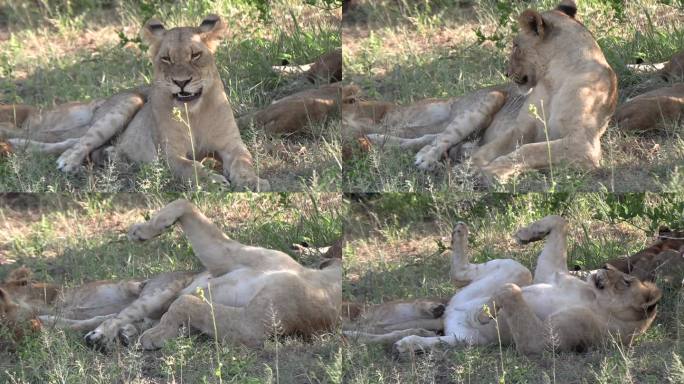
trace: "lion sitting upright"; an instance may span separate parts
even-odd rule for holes
[[[121,93],[106,99],[96,100],[90,103],[77,103],[67,104],[50,111],[40,111],[28,106],[9,105],[0,107],[0,132],[15,146],[26,144],[39,150],[61,153],[57,166],[66,173],[78,170],[86,157],[118,136],[114,144],[114,152],[125,160],[140,163],[153,162],[160,151],[175,175],[181,179],[194,182],[200,179],[227,184],[229,180],[235,187],[256,190],[270,190],[269,182],[256,176],[251,157],[241,138],[214,59],[214,52],[226,29],[225,23],[216,15],[210,15],[203,20],[199,27],[180,27],[167,30],[157,19],[148,20],[140,33],[148,45],[155,73],[152,85]],[[208,155],[216,155],[223,162],[223,175],[212,173],[204,169],[199,160]]]
[[[347,124],[355,133],[366,134],[372,142],[398,145],[404,148],[418,150],[415,163],[421,170],[433,170],[441,158],[449,151],[453,153],[464,140],[472,135],[478,136],[477,147],[462,151],[472,155],[472,162],[488,177],[495,177],[503,181],[518,172],[533,169],[540,169],[561,163],[591,168],[598,167],[601,159],[601,138],[617,105],[617,78],[592,35],[575,17],[577,9],[574,1],[564,0],[556,9],[540,13],[534,10],[527,10],[519,17],[520,33],[514,40],[507,75],[514,83],[477,91],[469,95],[443,100],[428,100],[404,108],[384,103],[359,103],[349,106],[345,119]]]

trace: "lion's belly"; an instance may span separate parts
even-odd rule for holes
[[[237,307],[245,307],[276,275],[283,274],[292,274],[288,271],[257,271],[247,268],[242,268],[230,272],[219,277],[212,277],[207,273],[202,273],[187,287],[183,290],[183,294],[195,294],[199,288],[204,292],[204,296],[208,299],[211,293],[212,301],[223,305]]]
[[[578,306],[591,305],[590,297],[587,296],[581,287],[569,285],[535,284],[522,288],[523,297],[525,301],[540,319],[544,320],[559,309],[563,309]]]
[[[151,103],[146,103],[135,116],[125,129],[117,141],[116,146],[117,153],[124,156],[126,159],[136,163],[149,163],[157,160],[157,150],[154,139],[153,128],[155,123],[151,111]]]

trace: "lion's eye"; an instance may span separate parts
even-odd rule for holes
[[[165,57],[161,57],[161,61],[164,63],[169,64],[171,63],[171,58],[168,56],[163,56]]]
[[[192,61],[199,59],[201,55],[201,52],[195,52],[197,53],[192,53],[191,56],[191,60],[194,60]]]

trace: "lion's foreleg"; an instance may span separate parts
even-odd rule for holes
[[[92,122],[87,132],[80,139],[77,144],[72,147],[61,154],[57,161],[58,169],[64,172],[73,172],[79,170],[84,160],[90,153],[110,140],[116,135],[121,132],[145,102],[143,97],[136,93],[124,93],[113,96],[98,107],[93,117]]]
[[[187,284],[186,279],[179,279],[163,289],[159,289],[142,296],[125,308],[115,316],[103,322],[97,328],[85,335],[86,343],[90,345],[105,346],[113,340],[118,334],[120,330],[131,324],[142,320],[161,310],[172,300],[176,298],[179,293]]]
[[[207,270],[214,276],[219,276],[230,270],[241,262],[233,257],[237,252],[231,252],[242,246],[237,242],[230,239],[193,204],[185,199],[178,199],[159,210],[149,221],[133,225],[129,231],[129,239],[139,241],[145,241],[157,236],[169,228],[175,223],[179,223],[192,247],[195,254]]]
[[[158,325],[148,330],[142,334],[140,341],[144,349],[159,349],[169,339],[177,336],[179,327],[184,325],[220,340],[227,340],[234,341],[251,346],[257,346],[267,337],[267,318],[250,316],[250,311],[246,308],[231,307],[215,303],[211,304],[195,296],[189,295],[183,295],[176,300],[162,318]]]
[[[565,219],[560,216],[551,215],[543,218],[517,231],[515,237],[519,243],[524,244],[542,239],[546,239],[543,249],[537,260],[537,264],[534,275],[534,283],[541,283],[548,282],[551,277],[557,272],[568,273],[567,262],[567,223]]]
[[[222,175],[208,171],[199,161],[188,159],[184,155],[167,153],[166,158],[171,169],[176,178],[190,183],[196,187],[203,182],[209,182],[228,187],[231,183]]]
[[[59,316],[47,315],[39,316],[39,320],[44,324],[48,326],[52,326],[61,329],[67,329],[79,331],[90,331],[94,329],[105,321],[114,318],[117,314],[109,314],[111,315],[96,316],[89,319],[77,320],[70,319]]]
[[[435,332],[429,330],[418,328],[410,328],[408,329],[403,329],[381,334],[376,334],[359,331],[343,331],[343,334],[347,337],[360,341],[362,343],[390,345],[408,336],[412,336],[413,335],[423,337],[436,337]]]
[[[548,168],[550,166],[557,166],[562,163],[578,165],[589,168],[596,168],[599,164],[600,156],[600,145],[589,142],[583,137],[568,137],[550,141],[525,144],[510,153],[497,158],[480,168],[485,175],[495,177],[502,181],[506,181],[510,176],[528,170]]]
[[[451,121],[442,134],[441,134],[429,145],[424,147],[417,153],[415,164],[419,169],[427,171],[433,170],[441,159],[451,147],[461,142],[468,136],[485,128],[492,120],[495,114],[499,111],[506,101],[506,96],[503,92],[493,91],[484,96],[481,100],[474,101],[474,105],[470,105],[454,116]]]
[[[7,140],[14,148],[25,148],[36,152],[50,154],[60,154],[77,144],[80,139],[74,138],[55,143],[46,143],[28,139],[16,138]]]
[[[537,354],[541,353],[549,346],[551,341],[549,329],[533,311],[524,299],[520,287],[514,284],[507,284],[500,289],[493,297],[494,302],[498,310],[497,317],[505,322],[516,346],[517,351],[523,354]]]
[[[254,170],[253,159],[251,155],[244,144],[240,141],[239,143],[235,144],[230,148],[220,150],[219,154],[222,160],[224,173],[237,188],[242,189],[249,189],[255,191],[266,191],[270,190],[270,185],[267,180],[259,178]]]
[[[495,292],[498,288],[507,283],[515,283],[521,285],[528,285],[532,279],[530,271],[517,261],[510,259],[495,259],[480,264],[470,263],[467,245],[468,227],[463,223],[457,223],[452,234],[452,251],[450,273],[451,281],[460,286],[466,285],[454,296],[465,302],[470,299],[489,296]]]

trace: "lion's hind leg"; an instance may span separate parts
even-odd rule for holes
[[[464,302],[478,298],[491,296],[500,287],[507,283],[514,283],[520,285],[529,285],[532,280],[532,274],[525,266],[512,259],[496,259],[481,263],[471,263],[468,248],[468,228],[465,223],[459,222],[454,227],[452,234],[452,251],[450,271],[451,279],[455,285],[463,287],[452,299],[460,302]]]
[[[99,349],[105,349],[119,334],[123,329],[124,333],[129,332],[127,328],[130,324],[142,321],[147,318],[151,318],[157,313],[161,311],[174,300],[187,285],[191,282],[193,278],[191,274],[177,273],[169,273],[162,275],[148,282],[142,292],[140,297],[113,317],[106,320],[90,332],[86,334],[84,338],[87,344]]]
[[[518,230],[514,236],[519,243],[524,244],[535,241],[546,239],[543,249],[538,258],[534,276],[534,283],[543,283],[548,282],[557,273],[568,274],[567,261],[567,222],[562,216],[551,215],[543,218],[525,227]]]
[[[517,351],[525,355],[540,354],[546,350],[553,351],[585,351],[588,347],[601,339],[601,328],[592,311],[586,308],[567,308],[553,314],[546,321],[542,321],[525,301],[520,288],[514,284],[507,284],[493,297],[499,311],[498,315],[507,325],[516,346]]]
[[[80,139],[74,138],[54,143],[48,143],[22,138],[13,138],[6,141],[15,148],[25,148],[35,152],[50,154],[61,154],[65,151],[71,148],[79,142]]]
[[[410,328],[408,329],[397,330],[386,333],[377,334],[360,331],[354,331],[348,330],[342,332],[346,337],[354,339],[362,343],[390,345],[393,344],[399,340],[412,335],[423,337],[435,337],[438,335],[434,332],[426,329],[418,328]]]
[[[158,325],[146,331],[141,335],[140,342],[143,348],[147,350],[160,349],[166,341],[177,336],[179,328],[183,325],[223,341],[228,340],[241,343],[250,346],[257,346],[263,342],[269,334],[268,308],[255,308],[251,304],[246,307],[230,307],[215,302],[211,304],[205,300],[192,295],[183,295],[173,302],[173,303],[162,317]]]
[[[79,170],[84,160],[90,153],[110,140],[116,135],[122,131],[135,115],[145,102],[144,96],[136,92],[125,92],[115,95],[108,99],[97,108],[92,119],[92,123],[87,131],[76,144],[61,154],[57,161],[58,169],[64,172],[70,173]]]

